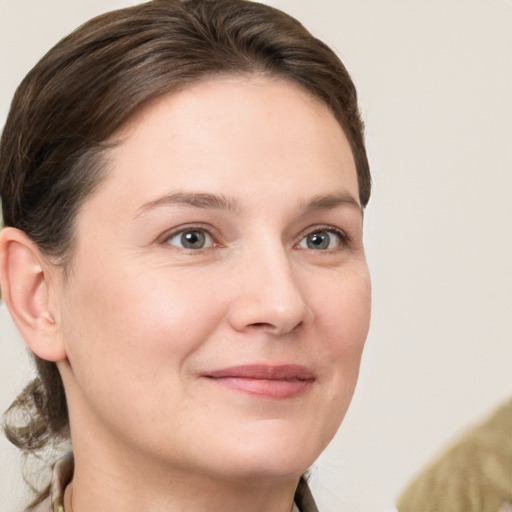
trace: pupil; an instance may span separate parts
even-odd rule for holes
[[[308,246],[313,249],[324,249],[328,247],[329,243],[329,236],[325,233],[314,233],[308,236]]]
[[[204,234],[196,231],[188,232],[182,235],[182,243],[184,247],[189,248],[201,248],[204,246],[205,238]]]

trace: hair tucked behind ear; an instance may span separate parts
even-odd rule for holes
[[[108,172],[107,156],[117,132],[145,103],[181,85],[221,74],[263,74],[284,78],[299,85],[330,108],[342,127],[350,144],[356,164],[361,205],[366,206],[370,196],[371,181],[355,87],[339,58],[324,44],[312,36],[296,19],[268,6],[244,0],[155,0],[133,7],[108,13],[91,20],[56,45],[29,73],[16,92],[0,143],[0,186],[4,223],[24,231],[54,263],[67,270],[73,257],[74,225],[78,210]],[[38,376],[21,394],[7,412],[5,430],[9,439],[27,453],[36,453],[68,436],[67,406],[61,379],[54,363],[36,359]]]

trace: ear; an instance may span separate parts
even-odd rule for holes
[[[8,226],[0,234],[0,284],[6,305],[18,329],[28,346],[34,354],[43,359],[50,361],[59,361],[66,358],[65,345],[59,332],[58,311],[55,302],[51,300],[53,290],[52,286],[57,287],[62,279],[56,275],[62,270],[51,265],[33,241],[22,231]]]

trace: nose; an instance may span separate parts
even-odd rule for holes
[[[299,272],[295,270],[285,250],[280,245],[268,250],[253,250],[244,258],[239,271],[233,273],[234,298],[231,303],[229,318],[231,326],[237,331],[246,333],[260,331],[279,336],[298,331],[304,324],[313,318],[313,313],[308,303],[304,288],[301,284]]]

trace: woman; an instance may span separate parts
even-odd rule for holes
[[[28,425],[6,425],[7,436],[28,453],[71,439],[72,452],[56,464],[50,486],[35,499],[36,509],[72,512],[112,510],[234,510],[280,512],[317,510],[301,475],[328,444],[343,419],[353,393],[369,322],[370,285],[362,241],[362,214],[370,195],[370,179],[355,89],[340,59],[292,18],[267,6],[239,0],[197,1],[158,0],[96,18],[60,42],[26,77],[15,96],[0,144],[0,189],[5,227],[0,238],[0,277],[4,299],[15,322],[35,358],[39,376],[12,405],[10,412],[29,411]]]

